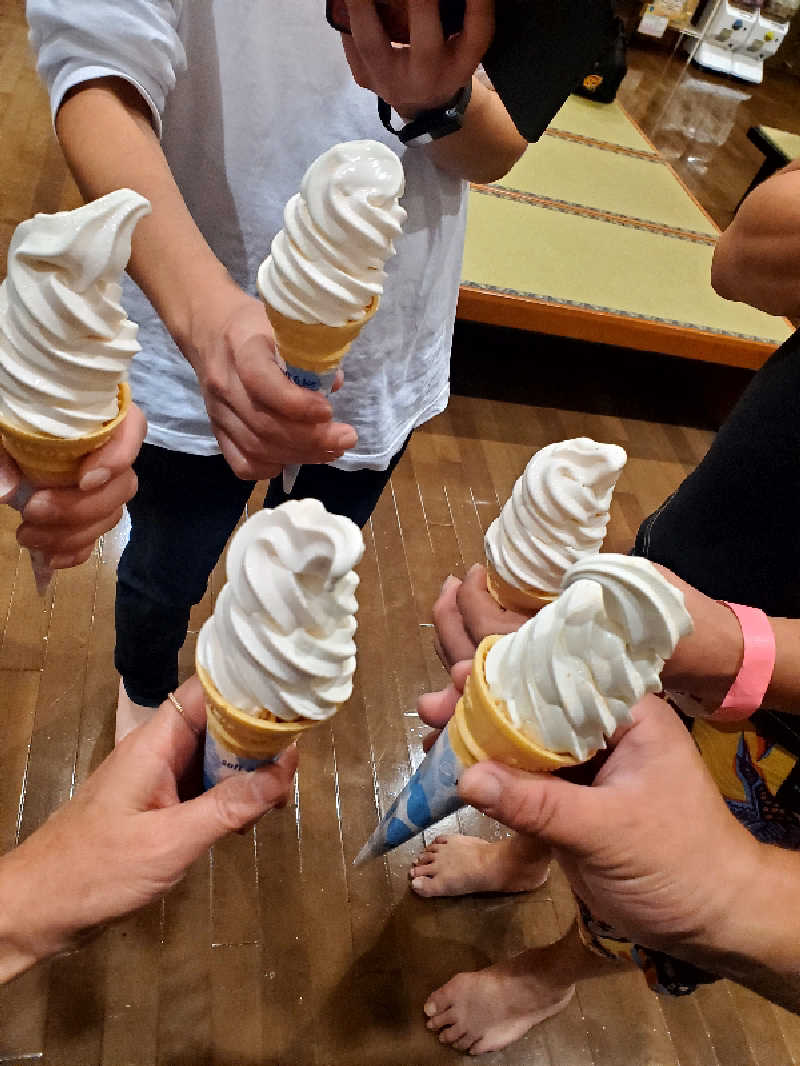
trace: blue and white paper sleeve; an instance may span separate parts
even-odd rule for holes
[[[286,364],[284,367],[284,371],[289,380],[300,387],[321,392],[326,396],[330,396],[338,368],[321,374]],[[300,469],[300,465],[293,464],[284,466],[282,473],[282,481],[284,492],[290,494]]]
[[[246,758],[232,752],[214,737],[209,728],[206,733],[203,772],[203,788],[207,791],[223,780],[239,772],[248,772],[275,760],[273,758],[264,759],[254,758]]]
[[[458,793],[458,780],[466,768],[452,747],[446,728],[441,734],[405,787],[385,815],[354,861],[357,865],[371,858],[387,853],[466,805]]]

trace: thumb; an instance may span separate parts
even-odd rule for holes
[[[254,771],[234,774],[201,796],[172,808],[174,820],[173,836],[177,861],[184,869],[222,836],[250,825],[272,809],[285,806],[298,761],[297,748],[293,745],[282,753],[276,761]]]
[[[459,793],[466,802],[513,829],[536,837],[556,848],[582,855],[591,853],[599,840],[605,838],[616,800],[607,790],[574,784],[548,773],[532,774],[510,768],[496,762],[482,762],[468,769],[459,781]]]
[[[238,349],[236,357],[240,379],[251,400],[256,406],[278,413],[283,417],[293,421],[326,422],[332,421],[332,409],[329,402],[322,393],[296,385],[288,378],[275,359],[266,337],[255,335],[246,340]]]

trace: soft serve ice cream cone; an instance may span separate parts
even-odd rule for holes
[[[597,443],[589,438],[577,438],[552,444],[536,452],[528,463],[501,512],[487,530],[484,541],[487,563],[487,586],[500,606],[526,614],[534,613],[558,596],[563,576],[570,566],[584,556],[598,552],[606,535],[610,503],[614,488],[627,459],[625,451],[617,445]]]
[[[355,665],[356,589],[359,580],[353,570],[364,551],[363,539],[357,526],[346,517],[330,514],[316,499],[306,499],[254,514],[233,536],[226,560],[227,583],[221,591],[212,614],[199,633],[196,655],[197,672],[205,691],[208,720],[204,772],[206,788],[237,771],[250,770],[272,758],[304,732],[329,720],[350,696]]]
[[[126,380],[128,365],[138,349],[136,324],[128,319],[120,303],[120,276],[130,256],[132,233],[137,221],[151,209],[148,200],[128,189],[120,189],[73,211],[38,215],[19,224],[9,246],[7,276],[0,289],[0,438],[5,449],[16,461],[28,482],[22,500],[38,487],[76,485],[83,456],[105,444],[127,413],[131,397]]]
[[[596,554],[574,564],[564,576],[562,594],[512,634],[485,638],[477,650],[467,684],[450,722],[359,854],[357,862],[387,852],[464,805],[458,794],[458,781],[464,770],[480,760],[493,759],[530,772],[553,771],[584,762],[602,748],[618,727],[630,721],[630,710],[645,694],[661,690],[660,672],[681,638],[693,628],[681,594],[645,559],[613,554]]]
[[[377,310],[385,278],[384,263],[394,252],[394,241],[400,236],[407,212],[398,204],[404,190],[404,173],[398,157],[386,146],[371,139],[339,143],[318,157],[303,176],[300,191],[288,201],[284,214],[284,227],[273,239],[270,254],[258,270],[258,287],[275,334],[276,348],[289,378],[300,386],[330,394],[338,367],[353,341]],[[299,468],[287,468],[284,485],[289,490]]]

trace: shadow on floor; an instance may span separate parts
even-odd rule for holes
[[[456,321],[451,366],[451,387],[454,394],[681,425],[716,431],[754,375],[752,371],[595,343],[585,342],[509,328]]]

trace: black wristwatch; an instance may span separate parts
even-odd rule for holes
[[[384,100],[378,97],[378,113],[383,126],[398,137],[402,144],[406,144],[410,141],[426,136],[430,139],[437,139],[458,131],[463,125],[464,115],[471,97],[472,87],[471,80],[467,85],[460,89],[450,101],[440,107],[421,112],[412,120],[399,129],[395,129],[391,124],[391,106]]]

